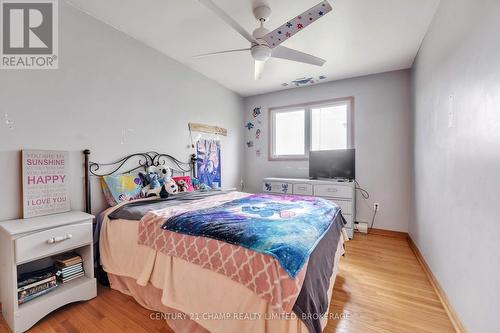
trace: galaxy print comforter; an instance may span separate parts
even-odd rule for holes
[[[339,207],[329,201],[320,198],[296,196],[282,196],[263,194],[255,194],[232,200],[221,205],[200,209],[188,211],[171,217],[163,224],[162,229],[192,236],[207,237],[249,249],[276,258],[283,268],[294,279],[308,260],[311,253],[330,227],[340,211]]]
[[[271,311],[278,314],[295,312],[300,316],[304,311],[323,314],[329,303],[327,294],[330,277],[332,273],[335,255],[344,224],[344,220],[337,207],[327,202],[319,202],[314,206],[314,198],[262,196],[266,199],[259,204],[251,198],[242,202],[253,202],[253,205],[244,204],[255,213],[248,217],[262,219],[270,223],[281,219],[291,220],[309,214],[317,215],[320,209],[331,217],[336,216],[330,227],[322,235],[321,231],[327,223],[326,219],[320,223],[321,227],[315,225],[302,228],[306,231],[299,232],[293,228],[289,231],[293,236],[284,235],[282,240],[300,237],[310,239],[301,246],[293,246],[299,248],[297,254],[312,252],[308,261],[314,263],[311,268],[307,261],[293,279],[274,256],[207,236],[196,236],[161,228],[166,222],[179,215],[192,216],[188,213],[210,210],[217,208],[230,206],[241,199],[250,198],[252,194],[237,192],[220,194],[197,200],[184,201],[165,206],[165,201],[149,205],[138,214],[136,210],[144,206],[138,203],[130,212],[127,208],[118,210],[115,219],[140,219],[138,234],[138,244],[150,247],[166,255],[179,258],[216,273],[223,275],[253,291],[257,295],[269,302]],[[276,198],[279,205],[272,204],[273,214],[269,212],[269,202]],[[268,207],[267,212],[256,213],[260,207]],[[214,220],[213,225],[217,224],[219,229],[224,229],[223,225]],[[313,234],[318,238],[318,244],[314,247]],[[294,245],[302,242],[294,240]],[[282,254],[289,251],[277,251]],[[309,287],[304,290],[303,285]],[[276,249],[276,244],[271,248]],[[316,207],[316,213],[312,207]]]

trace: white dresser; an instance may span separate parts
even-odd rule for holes
[[[24,332],[49,313],[58,308],[68,303],[90,299],[97,296],[96,281],[94,277],[92,224],[93,216],[82,212],[71,212],[38,217],[0,222],[0,286],[2,309],[2,315],[14,333]],[[17,280],[18,274],[44,268],[53,265],[53,257],[51,256],[70,251],[76,252],[82,257],[85,275],[64,284],[59,285],[55,290],[18,306],[18,299]]]
[[[263,192],[278,194],[288,194],[312,196],[324,198],[332,201],[340,206],[342,214],[347,222],[346,229],[348,235],[352,240],[354,228],[355,198],[355,182],[341,182],[334,180],[320,180],[300,179],[278,178],[265,178],[262,185]]]

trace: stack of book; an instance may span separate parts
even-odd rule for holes
[[[56,276],[57,274],[58,279],[61,283],[65,283],[85,275],[84,274],[83,263],[82,258],[78,254],[74,253],[66,253],[56,258],[55,263],[57,270]]]
[[[27,302],[35,298],[45,294],[55,289],[57,286],[56,276],[53,267],[49,267],[44,269],[23,274],[19,277],[18,282],[18,303],[19,305]]]

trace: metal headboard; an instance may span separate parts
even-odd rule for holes
[[[85,205],[87,213],[91,213],[91,192],[90,177],[95,176],[100,177],[112,175],[116,175],[128,173],[139,170],[145,170],[151,166],[168,165],[173,172],[184,175],[189,172],[192,177],[196,177],[196,163],[197,159],[195,154],[192,154],[189,162],[183,162],[168,154],[155,152],[135,153],[124,157],[114,162],[108,163],[99,163],[90,161],[90,150],[83,150],[85,165]]]

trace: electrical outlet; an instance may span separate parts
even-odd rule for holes
[[[375,211],[379,211],[380,209],[380,204],[378,203],[374,203],[373,207]]]

